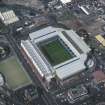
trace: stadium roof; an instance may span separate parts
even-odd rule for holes
[[[89,46],[87,46],[85,42],[72,30],[66,30],[59,28],[49,27],[47,27],[45,28],[32,33],[30,33],[29,38],[30,36],[30,40],[22,41],[21,44],[22,47],[25,51],[34,64],[37,68],[41,76],[44,76],[49,81],[55,75],[57,75],[59,79],[63,80],[64,79],[68,78],[68,77],[73,75],[85,69],[86,68],[84,64],[84,63],[87,58],[87,54],[90,50]],[[50,62],[46,59],[46,57],[40,49],[39,47],[41,42],[43,44],[41,45],[46,45],[46,44],[51,42],[57,38],[58,37],[61,43],[68,51],[68,53],[74,54],[73,57],[63,62],[61,62],[58,64],[52,66]],[[51,58],[50,54],[49,53],[50,58]],[[58,53],[57,51],[54,52]],[[60,56],[63,57],[63,55]],[[46,52],[48,53],[50,52]],[[53,52],[52,53],[53,55]],[[56,57],[55,58],[56,60]]]

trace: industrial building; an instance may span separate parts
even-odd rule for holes
[[[87,59],[87,52],[88,54],[91,50],[87,44],[74,32],[76,31],[71,30],[67,30],[60,28],[55,28],[50,26],[45,28],[29,34],[29,39],[27,40],[22,40],[21,43],[21,50],[25,58],[32,68],[33,70],[38,76],[43,82],[41,83],[47,84],[48,87],[50,82],[51,82],[52,78],[56,78],[56,79],[62,83],[68,79],[70,77],[76,74],[85,70],[86,69],[86,65],[84,63]],[[93,61],[92,60],[88,67],[92,67],[93,65]]]
[[[16,22],[19,21],[19,18],[18,18],[13,10],[8,10],[10,11],[0,12],[0,18],[2,22],[6,25],[8,25]]]

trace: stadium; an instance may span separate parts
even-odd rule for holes
[[[51,81],[51,79],[56,77],[59,80],[63,82],[64,81],[68,78],[86,69],[86,67],[84,63],[86,61],[87,57],[87,52],[88,54],[91,50],[87,44],[72,30],[67,30],[60,28],[55,28],[50,26],[45,28],[29,34],[29,39],[27,40],[22,40],[21,43],[22,52],[27,61],[30,65],[32,68],[33,72],[35,72],[38,76],[38,78],[42,78],[42,82],[44,77],[44,84],[47,83],[47,86]],[[93,62],[88,66],[91,67],[93,66]]]

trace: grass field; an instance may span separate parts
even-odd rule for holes
[[[56,40],[55,40],[44,45],[42,45],[41,44],[40,49],[43,53],[47,59],[51,64],[53,66],[54,66],[68,60],[72,58],[73,57],[72,54],[70,54],[67,50],[61,43],[58,39]]]
[[[10,88],[15,89],[28,84],[32,82],[31,81],[27,74],[23,69],[21,65],[20,65],[15,57],[11,57],[13,58],[8,58],[8,59],[3,61],[3,62],[0,63],[0,72],[2,72],[6,78],[7,84],[8,84]]]
[[[5,25],[0,22],[0,31],[1,33],[5,33],[8,32],[8,29],[4,26]]]

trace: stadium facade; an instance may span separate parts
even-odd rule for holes
[[[51,82],[52,78],[56,78],[54,77],[58,78],[56,79],[63,83],[66,80],[70,77],[86,69],[86,65],[83,63],[86,61],[87,57],[87,55],[91,50],[87,44],[72,30],[67,30],[60,28],[55,28],[50,26],[45,28],[29,34],[29,39],[27,40],[22,40],[21,43],[21,50],[25,58],[32,68],[33,72],[35,72],[40,80],[41,80],[43,84],[48,87],[50,82]],[[89,67],[92,67],[94,63],[90,63]]]

